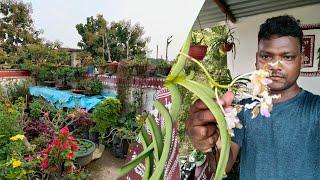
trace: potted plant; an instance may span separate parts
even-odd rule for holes
[[[193,31],[192,34],[192,42],[189,49],[189,56],[193,57],[193,58],[198,60],[201,61],[205,57],[207,50],[208,46],[203,43],[204,37],[203,31],[201,30],[197,31]]]
[[[78,147],[75,151],[75,162],[81,166],[84,166],[90,163],[92,159],[94,150],[95,150],[95,143],[87,139],[77,139]]]
[[[102,82],[96,79],[87,79],[83,81],[78,84],[79,89],[80,88],[84,88],[84,94],[90,96],[98,95],[102,92],[103,88],[103,86]]]
[[[149,63],[148,59],[143,55],[136,55],[133,60],[130,60],[129,62],[132,67],[133,67],[133,71],[135,71],[133,75],[142,76],[144,76],[146,74]]]
[[[100,140],[103,140],[105,138],[107,130],[115,126],[120,116],[120,114],[121,104],[119,100],[115,98],[106,98],[106,99],[99,103],[96,107],[92,113],[90,117],[95,124],[94,125],[90,130],[90,132],[95,132],[99,133],[100,137]]]
[[[189,161],[192,162],[194,162],[198,168],[200,166],[205,162],[206,159],[206,155],[203,153],[199,151],[195,150],[193,150],[189,157]]]
[[[222,32],[220,37],[214,40],[213,39],[212,47],[216,49],[218,48],[225,53],[230,51],[234,49],[235,49],[235,40],[240,41],[234,37],[234,28],[229,28],[231,29],[225,28],[224,29]]]
[[[167,61],[162,59],[156,62],[158,63],[157,66],[157,75],[166,76],[168,75],[170,71],[172,66],[171,63],[170,63]]]
[[[75,72],[73,68],[69,67],[61,67],[63,68],[59,68],[56,73],[56,77],[57,81],[58,81],[62,84],[57,85],[57,88],[63,90],[69,89],[72,87],[67,83],[69,83],[75,79]]]
[[[97,58],[95,61],[95,66],[97,69],[99,74],[105,74],[107,70],[107,65],[105,60],[101,58]]]
[[[53,67],[45,66],[41,66],[39,69],[39,80],[43,85],[51,87],[55,87],[55,75],[56,73]]]
[[[124,115],[118,119],[118,120],[115,127],[111,127],[116,129],[113,131],[112,144],[112,153],[113,153],[115,157],[121,158],[125,158],[127,154],[130,142],[131,143],[136,138],[137,134],[137,133],[143,125],[144,123],[145,116],[138,116],[136,119],[135,112],[129,112]]]

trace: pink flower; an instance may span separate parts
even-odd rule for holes
[[[60,130],[60,134],[65,134],[69,133],[69,129],[66,127],[65,127]]]
[[[48,112],[44,112],[43,115],[45,117],[49,117],[49,112],[47,111]]]

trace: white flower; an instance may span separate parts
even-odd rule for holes
[[[232,129],[237,128],[241,129],[242,128],[242,124],[240,122],[239,118],[237,117],[237,113],[238,113],[236,108],[232,108],[231,110],[227,110],[226,108],[225,114],[225,118],[227,123],[228,133],[232,136],[234,136],[234,130]]]

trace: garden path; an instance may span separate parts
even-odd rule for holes
[[[125,159],[120,159],[113,156],[110,149],[108,148],[106,148],[103,153],[100,159],[98,159],[88,164],[87,168],[92,176],[93,179],[98,180],[116,180],[119,175],[119,173],[121,166],[125,164]]]

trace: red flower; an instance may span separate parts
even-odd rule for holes
[[[74,141],[75,140],[73,136],[68,136],[67,139],[71,141]]]
[[[62,145],[58,145],[57,148],[60,152],[63,148],[63,146]]]
[[[70,144],[67,142],[66,142],[63,144],[65,149],[66,149],[70,148]]]
[[[68,159],[72,160],[71,159],[73,158],[74,154],[74,152],[69,152],[68,155]]]
[[[40,152],[44,155],[48,155],[48,151],[49,150],[45,149]]]
[[[49,165],[48,164],[48,158],[47,158],[43,160],[41,164],[41,168],[46,169],[47,169]]]
[[[52,141],[52,145],[56,145],[62,140],[59,138],[57,138]]]
[[[49,152],[52,150],[53,146],[53,145],[50,144],[47,149],[48,153]]]
[[[78,146],[77,144],[73,144],[71,147],[72,152],[73,151],[77,150]]]
[[[66,127],[65,127],[60,130],[60,134],[65,134],[69,133],[69,129]]]

